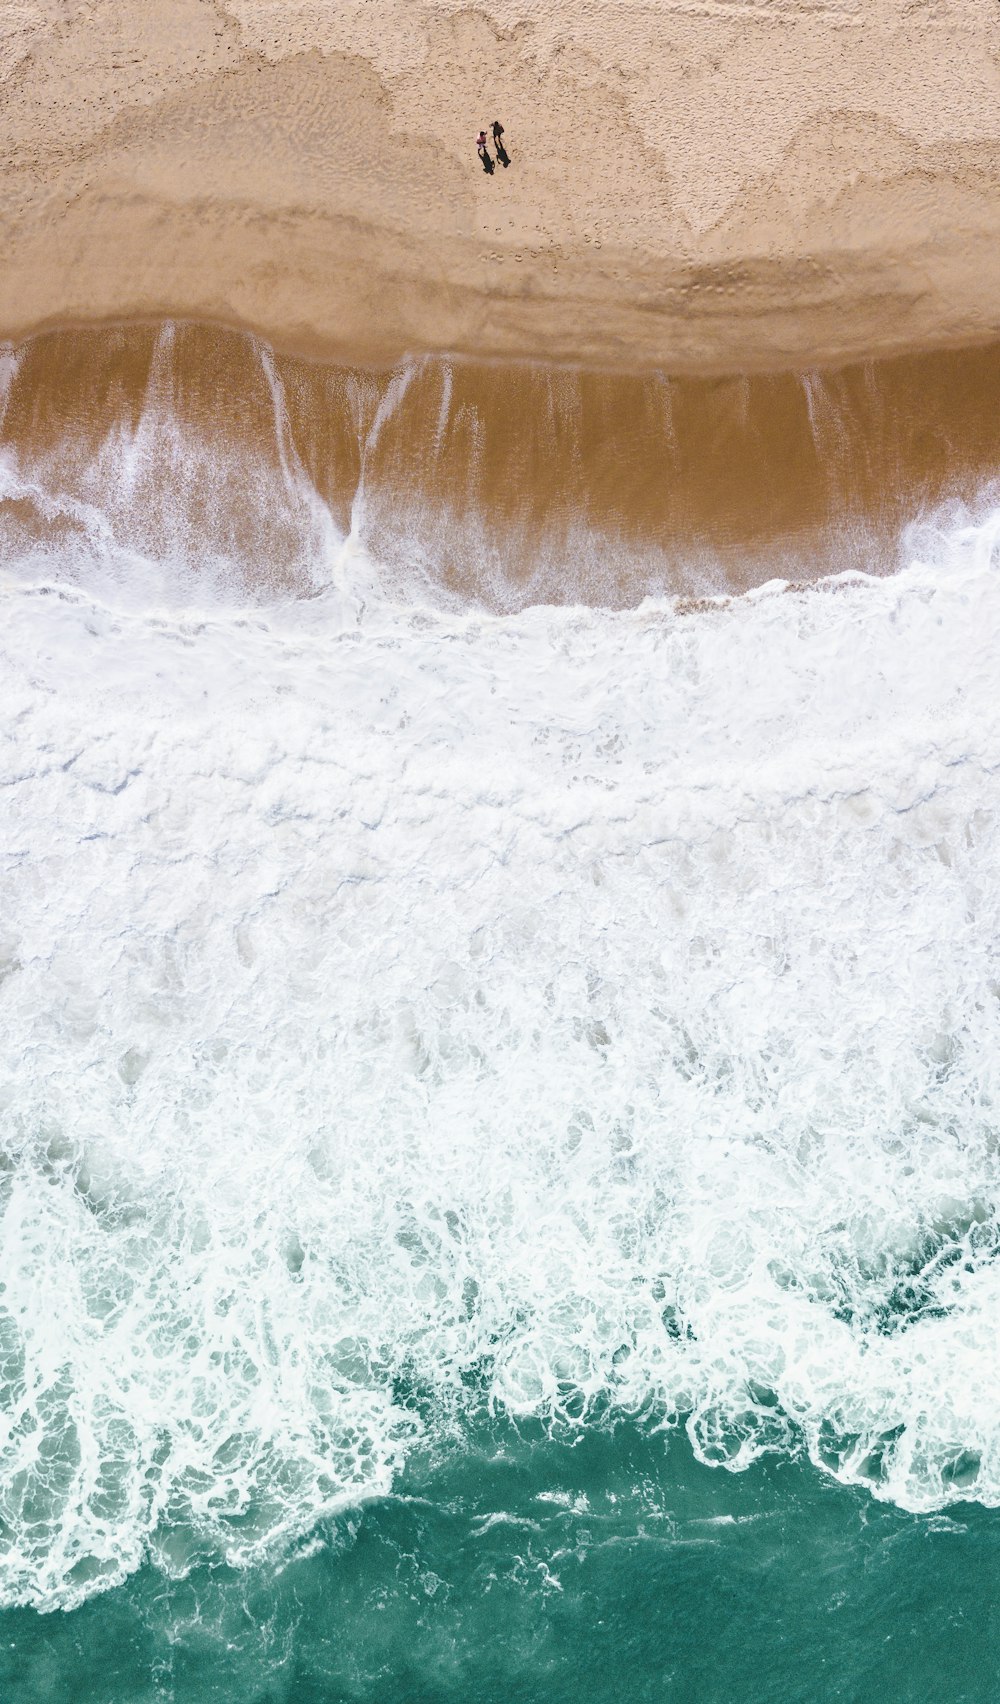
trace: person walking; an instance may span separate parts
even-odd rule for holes
[[[509,166],[510,160],[503,143],[504,127],[497,118],[492,123],[492,134],[497,158],[505,169]]]
[[[483,165],[483,169],[488,175],[492,175],[495,169],[495,164],[488,150],[486,132],[482,129],[477,138],[477,149]]]

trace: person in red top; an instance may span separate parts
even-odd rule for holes
[[[483,165],[484,171],[488,174],[492,174],[495,169],[494,161],[488,152],[486,131],[481,130],[477,138],[477,149]]]

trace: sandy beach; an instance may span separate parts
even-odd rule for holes
[[[0,9],[0,333],[16,337],[50,325],[180,316],[253,328],[288,351],[364,363],[435,351],[701,373],[798,368],[914,349],[989,341],[1000,328],[1000,30],[989,0],[849,0],[813,7],[796,0],[492,0],[474,10],[456,0],[344,0],[335,7],[310,0],[5,0]],[[497,116],[505,123],[512,164],[488,177],[478,166],[473,138]]]
[[[0,1704],[997,1704],[1000,1427],[1000,0],[0,0]],[[510,156],[488,175],[475,143],[499,119]]]

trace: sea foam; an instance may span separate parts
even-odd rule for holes
[[[806,590],[777,586],[684,613],[664,601],[624,613],[543,608],[504,618],[395,603],[345,590],[350,551],[326,594],[274,608],[118,608],[83,586],[10,580],[3,589],[2,904],[0,911],[0,1583],[3,1601],[66,1606],[151,1559],[172,1572],[205,1558],[245,1564],[363,1498],[388,1492],[409,1449],[486,1405],[572,1429],[622,1421],[687,1430],[702,1459],[741,1469],[765,1451],[807,1451],[819,1468],[914,1510],[969,1497],[1000,1503],[996,1107],[1000,1086],[1000,885],[997,517],[951,520],[894,579],[843,578]]]

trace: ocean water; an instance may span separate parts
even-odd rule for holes
[[[680,602],[665,592],[622,610],[568,603],[499,610],[380,559],[367,526],[363,476],[345,525],[315,489],[293,442],[279,456],[273,537],[299,541],[291,590],[236,536],[199,554],[205,450],[140,422],[109,436],[72,489],[0,438],[0,822],[0,1685],[11,1700],[995,1699],[1000,1685],[994,1582],[1000,1531],[1000,1240],[997,1142],[1000,1024],[1000,514],[988,499],[923,517],[901,541],[898,573],[845,572]],[[245,457],[212,474],[248,505],[262,501]],[[0,363],[0,407],[19,369],[13,350]],[[405,383],[365,427],[370,448]],[[159,549],[147,545],[154,479]]]

